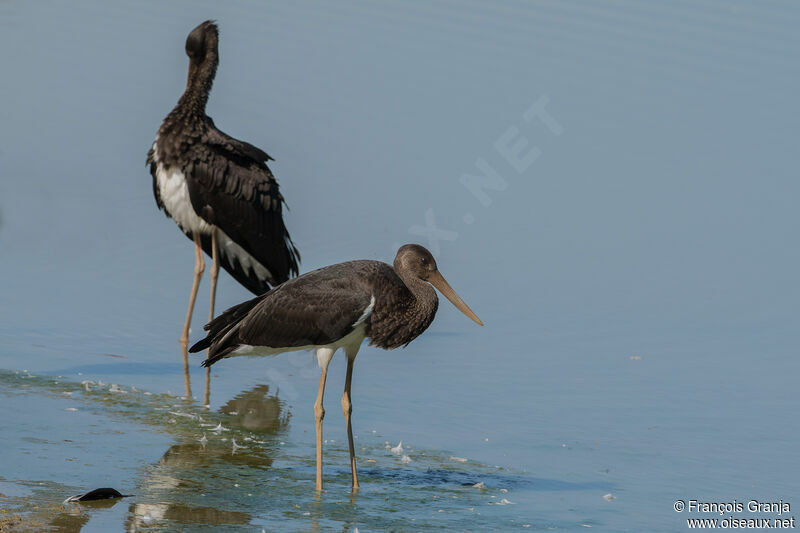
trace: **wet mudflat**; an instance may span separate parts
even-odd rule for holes
[[[798,506],[798,463],[796,312],[798,285],[796,138],[799,9],[793,5],[734,6],[719,1],[651,6],[549,2],[491,7],[474,4],[303,4],[144,2],[122,6],[93,0],[77,5],[13,1],[0,3],[0,49],[16,51],[2,58],[0,130],[0,530],[371,531],[461,530],[670,531],[683,530],[686,516],[672,510],[676,499],[789,501]],[[399,243],[417,242],[431,248],[444,275],[487,325],[479,329],[443,300],[433,326],[407,348],[389,353],[364,346],[357,359],[353,385],[353,416],[362,489],[351,494],[344,423],[339,406],[346,365],[338,354],[330,366],[326,400],[324,493],[315,494],[313,407],[319,373],[311,353],[223,361],[213,367],[208,407],[199,357],[190,358],[186,376],[178,341],[194,266],[190,242],[156,208],[144,160],[155,131],[182,91],[186,73],[185,34],[209,17],[220,23],[221,63],[208,111],[221,129],[267,150],[289,206],[286,222],[303,256],[302,272],[356,257],[391,261]],[[114,487],[129,498],[64,505],[65,498],[99,487]],[[250,296],[223,273],[216,302],[219,311]],[[191,339],[197,341],[209,300],[203,280]],[[475,182],[489,165],[501,179]]]

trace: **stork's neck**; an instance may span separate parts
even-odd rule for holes
[[[435,290],[429,283],[416,276],[400,271],[398,275],[410,291],[414,297],[414,301],[408,310],[409,315],[407,320],[417,322],[421,325],[424,323],[423,330],[432,322],[438,307],[438,298]]]
[[[197,117],[204,117],[208,99],[215,76],[218,64],[218,56],[216,50],[209,50],[206,55],[203,61],[199,63],[192,59],[190,62],[186,88],[177,105],[176,110],[180,109],[185,115],[193,115]]]

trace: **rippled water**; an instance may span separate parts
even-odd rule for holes
[[[675,499],[789,501],[798,507],[797,320],[798,283],[796,140],[800,8],[791,3],[750,4],[710,1],[668,4],[549,2],[485,5],[478,2],[286,4],[189,2],[75,3],[0,1],[0,95],[0,397],[6,407],[0,421],[0,529],[88,531],[141,530],[512,530],[683,531],[686,516],[672,510]],[[203,408],[204,378],[196,358],[190,359],[189,392],[178,342],[194,261],[189,241],[156,209],[144,158],[160,121],[176,102],[185,82],[184,38],[191,27],[210,17],[221,26],[221,63],[208,111],[222,129],[269,151],[289,207],[286,222],[303,256],[302,271],[357,257],[391,261],[398,244],[415,241],[432,248],[443,273],[487,325],[479,329],[444,301],[430,330],[404,350],[361,349],[355,369],[352,412],[363,489],[351,494],[343,418],[338,409],[345,364],[338,355],[329,371],[325,426],[325,493],[315,494],[313,408],[319,374],[311,353],[225,361],[213,367],[209,409]],[[62,505],[64,498],[106,485],[133,496],[118,501]],[[223,274],[217,300],[220,310],[249,295]],[[209,300],[203,280],[191,340],[197,339]],[[410,463],[386,449],[401,441]],[[485,188],[473,186],[482,171],[494,177]]]

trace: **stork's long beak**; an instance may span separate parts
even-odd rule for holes
[[[479,325],[483,326],[482,322],[477,316],[458,295],[447,282],[438,270],[428,277],[428,281],[436,288],[457,308],[464,314]]]

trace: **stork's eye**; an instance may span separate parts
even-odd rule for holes
[[[420,258],[422,259],[420,259],[423,264],[427,264],[427,258],[423,257]]]

